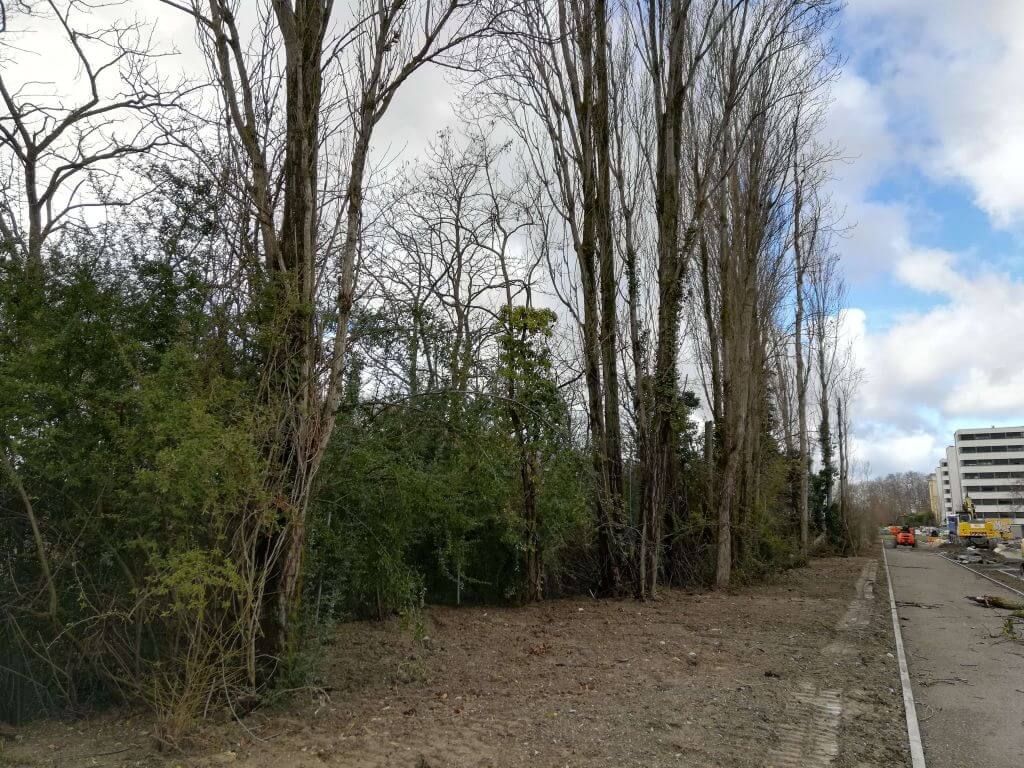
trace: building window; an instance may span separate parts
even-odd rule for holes
[[[956,436],[957,441],[988,440],[1017,439],[1024,437],[1024,433],[1018,432],[990,432],[986,433],[982,433],[960,434]]]
[[[1024,465],[1024,458],[1002,458],[998,459],[967,459],[960,463],[963,467],[973,466],[987,466],[1020,465]]]
[[[962,447],[958,451],[963,454],[990,453],[999,453],[1024,451],[1024,445],[1016,444],[1011,445],[991,446]]]

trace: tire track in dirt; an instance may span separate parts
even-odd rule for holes
[[[839,734],[846,709],[843,702],[843,690],[821,688],[811,681],[801,681],[786,708],[787,722],[778,729],[780,744],[768,753],[767,768],[829,768],[839,755]],[[874,599],[874,585],[877,578],[878,562],[873,560],[865,564],[855,586],[855,595],[836,627],[840,635],[821,650],[825,655],[848,656],[856,653],[857,645],[855,635],[871,625],[871,604]]]
[[[870,626],[871,620],[871,609],[874,598],[874,586],[877,578],[878,563],[875,559],[864,565],[855,587],[855,595],[836,627],[841,635],[825,646],[823,652],[827,654],[842,655],[849,655],[856,652],[857,647],[856,638],[850,636]]]
[[[793,721],[782,726],[779,731],[780,745],[769,752],[768,763],[769,768],[824,768],[831,766],[839,751],[838,735],[843,711],[841,691],[820,689],[809,683],[801,683],[801,691],[794,693],[786,711]]]

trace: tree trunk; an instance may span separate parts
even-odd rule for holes
[[[636,597],[641,600],[646,598],[647,580],[644,575],[648,566],[648,516],[643,513],[644,501],[647,497],[649,484],[649,416],[648,412],[649,392],[649,379],[646,369],[646,357],[639,311],[641,305],[640,284],[634,226],[634,211],[627,195],[627,177],[624,162],[617,165],[616,180],[620,207],[622,211],[622,223],[624,246],[623,258],[627,292],[628,327],[634,382],[632,402],[636,457],[633,482],[637,489],[632,498],[640,499],[639,532],[637,543],[639,550],[636,557],[637,571],[633,586]]]
[[[0,446],[0,461],[3,465],[4,472],[13,486],[21,502],[32,532],[33,542],[36,549],[36,556],[48,597],[47,612],[48,618],[56,626],[58,618],[58,598],[49,559],[33,504],[7,454],[7,448]]]
[[[801,179],[798,168],[794,166],[795,183],[794,208],[794,248],[796,309],[794,329],[794,340],[795,354],[799,460],[797,501],[800,526],[800,543],[802,556],[806,557],[809,550],[809,476],[810,470],[807,417],[807,376],[805,365],[803,344],[804,324],[804,282],[805,264],[802,241],[801,220],[803,206]]]
[[[604,456],[606,467],[611,534],[615,541],[612,546],[617,547],[615,568],[620,574],[609,574],[607,590],[617,593],[622,590],[621,575],[624,528],[623,471],[618,371],[617,366],[617,311],[618,287],[615,266],[613,236],[613,212],[611,196],[611,150],[609,69],[608,62],[608,14],[606,0],[594,0],[593,18],[594,28],[593,65],[594,73],[594,96],[592,138],[596,170],[595,209],[600,293],[600,341],[602,378],[604,385]]]
[[[824,477],[824,495],[821,525],[823,532],[826,527],[826,520],[832,501],[834,467],[833,458],[833,445],[831,433],[830,404],[830,379],[827,365],[825,348],[827,344],[825,326],[826,318],[819,318],[820,329],[817,350],[818,364],[819,406],[821,418],[819,429],[819,440],[822,463],[822,473]]]
[[[543,599],[543,578],[542,557],[537,506],[536,469],[534,454],[524,445],[522,451],[521,477],[523,488],[523,511],[527,532],[527,599],[532,602],[537,602]]]
[[[608,281],[614,274],[608,242],[610,191],[606,175],[609,171],[607,143],[599,147],[598,140],[608,141],[607,112],[607,51],[597,52],[597,37],[606,42],[606,10],[594,8],[591,12],[562,0],[558,0],[557,6],[563,61],[576,63],[567,72],[572,94],[579,155],[577,162],[580,179],[581,221],[576,249],[583,306],[582,338],[592,456],[595,476],[593,504],[597,525],[600,571],[600,591],[605,594],[619,594],[622,590],[624,561],[622,549],[622,466],[615,354],[615,304],[604,300],[608,293]]]

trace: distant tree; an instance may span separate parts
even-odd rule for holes
[[[857,511],[878,525],[901,524],[908,519],[931,515],[927,476],[919,472],[892,473],[884,477],[864,480],[851,484],[849,491],[852,505]]]

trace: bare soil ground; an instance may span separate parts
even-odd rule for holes
[[[74,722],[37,724],[0,748],[0,766],[179,766],[193,768],[231,764],[252,768],[347,766],[356,768],[501,768],[515,766],[602,768],[682,766],[890,768],[909,764],[884,578],[874,559],[821,559],[763,584],[729,593],[696,594],[666,589],[653,603],[568,599],[522,608],[431,608],[424,613],[424,638],[394,624],[355,623],[341,626],[324,652],[326,694],[298,693],[286,708],[249,714],[241,723],[205,724],[188,750],[171,756],[154,751],[147,718],[113,713]]]

